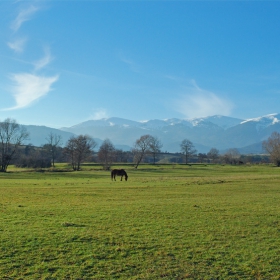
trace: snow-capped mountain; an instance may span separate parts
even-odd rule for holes
[[[189,127],[201,126],[202,125],[213,124],[221,127],[222,128],[226,129],[241,123],[244,120],[235,118],[215,115],[217,116],[206,117],[204,118],[182,119],[175,118],[162,120],[154,119],[156,120],[138,121],[134,121],[121,118],[114,117],[110,118],[105,118],[98,120],[89,120],[73,126],[69,128],[61,128],[61,130],[72,130],[91,127],[106,127],[110,126],[123,127],[128,128],[137,127],[151,129],[160,129],[167,126],[181,125]]]
[[[268,127],[279,123],[280,119],[280,114],[270,114],[265,116],[251,119],[246,120],[240,123],[242,124],[251,123],[256,125],[257,130],[261,131],[262,130]]]
[[[66,127],[56,130],[50,128],[31,126],[27,126],[31,130],[29,143],[36,145],[40,145],[45,144],[45,140],[51,129],[56,134],[61,134],[65,143],[71,135],[87,134],[94,138],[99,144],[105,139],[110,139],[116,147],[127,147],[127,151],[131,148],[137,139],[146,134],[158,137],[163,145],[162,151],[175,152],[180,152],[180,143],[186,138],[193,142],[198,152],[206,153],[213,147],[223,151],[232,148],[238,148],[244,153],[262,153],[261,143],[269,137],[272,132],[276,131],[280,133],[280,114],[271,114],[265,116],[245,120],[223,116],[211,116],[203,118],[185,119],[179,119],[175,118],[171,119],[159,120],[134,121],[116,117],[97,120],[91,120],[66,128]]]
[[[97,120],[89,120],[73,126],[69,128],[71,128],[71,129],[82,128],[82,127],[85,128],[93,126],[97,126],[101,127],[106,126],[121,126],[125,127],[130,126],[138,126],[139,124],[139,122],[129,120],[115,117],[111,117],[113,118],[104,118]],[[62,128],[62,130],[67,130],[68,128]]]
[[[203,118],[185,119],[179,119],[175,118],[171,119],[159,120],[134,121],[118,118],[109,118],[98,120],[90,120],[68,128],[62,128],[61,130],[77,134],[88,134],[93,137],[104,139],[108,138],[115,144],[120,144],[132,147],[135,141],[144,134],[150,134],[159,138],[163,144],[163,150],[171,152],[179,152],[181,141],[186,138],[192,141],[199,152],[207,152],[213,147],[222,150],[233,148],[241,148],[248,147],[248,152],[261,152],[260,148],[257,151],[255,147],[261,147],[261,142],[269,137],[273,131],[280,131],[280,114],[271,114],[266,116],[246,120],[216,115]],[[250,146],[253,147],[250,151]]]

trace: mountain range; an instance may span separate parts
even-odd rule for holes
[[[94,138],[96,142],[100,145],[104,139],[108,139],[118,148],[129,151],[137,139],[146,134],[158,137],[163,145],[162,151],[173,152],[180,152],[180,144],[183,139],[189,139],[194,145],[197,151],[201,153],[206,153],[212,148],[216,148],[221,152],[231,148],[237,148],[242,154],[259,153],[263,153],[262,146],[262,142],[268,138],[272,132],[276,131],[280,133],[280,114],[271,114],[265,116],[245,120],[241,119],[217,115],[201,118],[187,119],[177,119],[177,118],[162,120],[134,121],[115,117],[96,120],[89,120],[73,126],[56,129],[43,126],[25,126],[30,134],[30,138],[29,142],[36,146],[45,144],[47,136],[51,132],[61,135],[65,143],[72,135],[86,134]]]

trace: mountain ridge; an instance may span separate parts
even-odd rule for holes
[[[141,121],[135,121],[117,117],[105,118],[97,120],[90,120],[68,127],[63,127],[54,131],[57,135],[60,131],[65,134],[65,143],[72,135],[86,134],[96,139],[99,145],[103,140],[108,139],[117,147],[127,147],[127,151],[131,148],[137,139],[146,134],[150,134],[157,137],[162,142],[163,146],[162,151],[173,152],[180,152],[180,142],[186,138],[192,141],[198,152],[206,153],[212,148],[216,148],[222,151],[231,148],[236,148],[243,152],[256,153],[262,153],[261,142],[265,140],[275,131],[280,132],[280,114],[276,113],[256,118],[246,119],[242,119],[219,115],[210,116],[201,118],[185,119],[174,118],[161,120],[157,119]],[[41,128],[41,142],[43,134]]]

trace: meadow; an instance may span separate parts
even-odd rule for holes
[[[128,166],[124,167],[129,175],[128,181],[111,181],[110,173],[95,165],[84,165],[82,171],[76,172],[62,171],[66,168],[62,166],[55,171],[37,171],[9,168],[7,173],[0,173],[0,233],[1,237],[0,250],[0,279],[243,279],[280,279],[280,169],[269,165],[224,166],[220,165],[140,165],[138,169]]]

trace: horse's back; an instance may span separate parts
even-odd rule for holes
[[[124,174],[126,173],[124,169],[113,169],[111,172],[111,174],[115,174],[119,175]]]

